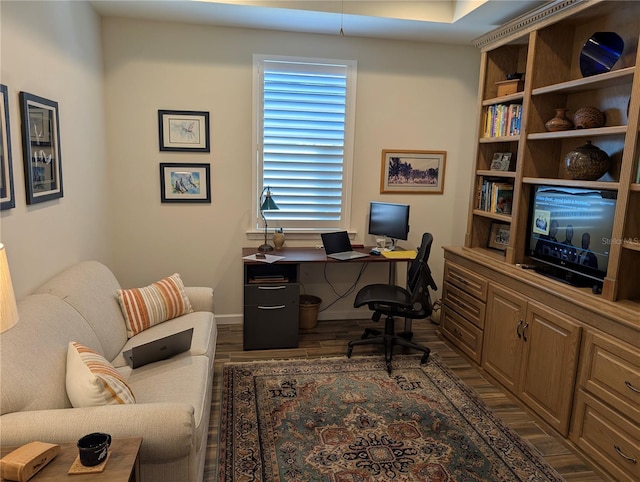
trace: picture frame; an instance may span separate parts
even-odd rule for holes
[[[7,210],[15,207],[12,160],[11,141],[8,100],[8,89],[6,85],[0,83],[0,210]]]
[[[511,166],[512,152],[496,152],[493,156],[490,166],[490,170],[497,171],[509,171]]]
[[[510,224],[506,223],[492,222],[491,226],[488,240],[487,247],[490,248],[502,251],[505,251],[509,245],[510,239]]]
[[[210,152],[210,141],[209,112],[201,111],[167,110],[158,110],[159,138],[159,151],[191,152]]]
[[[62,167],[60,141],[59,112],[58,102],[25,92],[20,92],[24,170],[27,204],[34,204],[44,202],[63,197]]]
[[[206,163],[160,163],[160,181],[161,203],[211,203],[210,170],[210,164]]]
[[[444,189],[446,157],[446,151],[411,150],[382,150],[380,193],[427,194],[442,194]]]

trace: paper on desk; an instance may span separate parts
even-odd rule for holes
[[[403,251],[399,250],[397,251],[382,251],[382,255],[387,258],[394,259],[413,259],[417,256],[417,252],[414,250],[407,250]]]
[[[266,254],[264,258],[257,258],[256,254],[254,254],[247,256],[243,257],[243,259],[253,261],[255,261],[267,263],[273,263],[277,261],[281,260],[285,258],[284,256],[279,256]]]

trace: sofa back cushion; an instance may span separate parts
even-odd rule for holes
[[[108,360],[112,360],[117,356],[127,340],[126,327],[116,295],[116,290],[121,289],[119,283],[109,268],[96,261],[85,261],[71,267],[42,285],[36,292],[53,294],[63,300],[78,311],[87,321],[96,333],[101,345],[101,350],[97,350]],[[66,342],[73,340],[82,341],[71,337]]]
[[[73,307],[54,296],[46,294],[34,294],[24,298],[18,303],[19,319],[17,324],[0,336],[0,409],[2,414],[30,410],[69,408],[71,404],[67,396],[65,383],[68,342],[75,340],[95,350],[101,350],[101,345],[93,330]]]

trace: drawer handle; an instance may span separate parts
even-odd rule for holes
[[[528,321],[524,326],[522,330],[522,337],[525,342],[527,341],[526,332],[527,329],[529,325]]]
[[[262,306],[260,305],[256,308],[263,310],[272,310],[283,309],[287,306],[286,305],[282,305],[266,306]]]
[[[523,321],[524,320],[520,319],[517,325],[516,330],[518,338],[521,338],[522,336],[521,329],[523,322]]]
[[[281,285],[277,286],[258,286],[258,289],[261,290],[276,290],[285,289],[288,287],[286,286]]]
[[[637,464],[637,459],[632,457],[630,457],[623,453],[619,446],[618,445],[614,445],[614,450],[622,457],[628,461],[629,461],[635,464],[636,462]]]
[[[633,391],[637,393],[640,393],[640,389],[637,388],[632,385],[631,382],[627,381],[624,382],[624,383],[627,387],[628,388]]]

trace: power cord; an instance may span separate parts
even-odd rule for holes
[[[369,263],[363,263],[355,280],[353,284],[342,294],[338,293],[338,292],[334,286],[329,280],[327,276],[327,265],[325,262],[323,273],[324,279],[326,283],[330,286],[337,298],[333,301],[320,310],[320,312],[324,311],[332,306],[340,300],[345,298],[354,292],[359,282]]]

